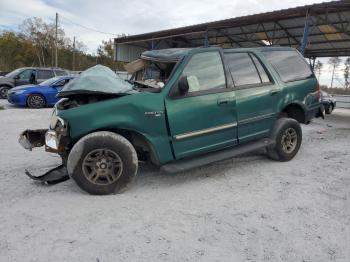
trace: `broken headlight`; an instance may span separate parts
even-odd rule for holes
[[[59,140],[56,132],[51,130],[50,130],[46,132],[45,137],[45,143],[47,147],[57,150],[59,146]]]

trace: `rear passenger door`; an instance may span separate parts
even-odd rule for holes
[[[274,123],[276,117],[275,114],[274,103],[276,99],[276,96],[280,91],[274,83],[270,75],[268,74],[266,69],[255,54],[247,52],[225,52],[225,62],[231,75],[234,85],[236,100],[236,107],[238,123],[238,139],[240,143],[260,138],[266,137],[269,133]]]

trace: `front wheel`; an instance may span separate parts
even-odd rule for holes
[[[127,139],[117,134],[110,132],[102,131],[89,134],[78,141],[73,147],[68,157],[67,168],[69,174],[82,189],[91,194],[102,195],[120,192],[123,189],[133,180],[136,175],[138,167],[138,160],[136,152],[133,146]]]
[[[302,139],[302,131],[300,125],[296,120],[289,118],[282,118],[277,121],[276,126],[274,131],[273,136],[276,142],[274,147],[267,149],[268,156],[273,159],[279,161],[283,162],[291,160],[297,153],[301,145]]]
[[[27,103],[28,107],[33,108],[43,108],[46,104],[45,98],[41,95],[37,94],[31,94],[33,95],[29,95],[27,99]]]

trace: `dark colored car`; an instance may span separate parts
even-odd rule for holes
[[[334,109],[335,109],[336,105],[336,99],[331,95],[323,91],[321,91],[321,102],[324,107],[326,115],[327,114],[331,114]]]
[[[53,106],[59,99],[57,96],[58,92],[72,79],[75,77],[73,76],[59,76],[47,80],[37,85],[25,85],[16,87],[11,89],[8,93],[8,102],[20,106],[27,106],[31,108],[41,108],[47,106]]]
[[[16,86],[24,85],[29,84],[38,84],[44,81],[53,77],[58,76],[68,75],[68,72],[66,70],[59,68],[50,68],[28,67],[19,68],[11,72],[0,78],[0,98],[7,98],[7,94],[9,90]]]

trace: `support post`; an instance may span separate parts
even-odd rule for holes
[[[56,13],[55,26],[55,67],[58,67],[58,49],[57,51],[58,45],[57,46],[58,39],[58,13]]]
[[[204,47],[209,47],[208,32],[207,30],[204,35]]]
[[[72,66],[72,70],[75,71],[75,37],[74,35],[73,42],[73,53]]]
[[[308,17],[309,15],[309,11],[308,9],[306,14],[304,28],[302,43],[299,51],[300,51],[303,56],[304,56],[305,50],[307,46],[309,33],[309,21]]]

